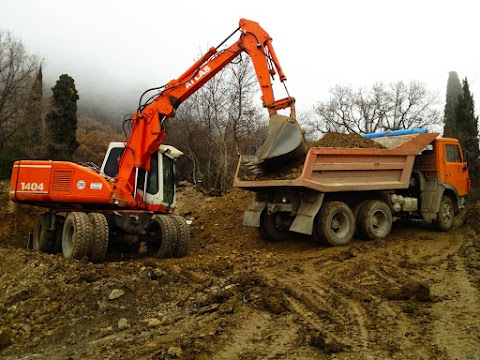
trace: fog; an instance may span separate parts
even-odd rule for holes
[[[139,0],[135,1],[113,0],[100,1],[86,0],[77,2],[56,0],[0,0],[0,28],[9,31],[22,40],[28,51],[44,59],[44,81],[51,87],[62,73],[73,77],[82,102],[93,98],[108,109],[119,107],[121,113],[135,111],[140,94],[147,88],[162,85],[183,73],[208,48],[219,44],[236,29],[240,18],[258,21],[273,39],[273,44],[287,78],[287,87],[291,96],[296,97],[298,110],[310,110],[317,102],[328,100],[330,89],[337,85],[350,85],[355,88],[369,86],[376,82],[417,81],[424,83],[428,89],[437,93],[440,107],[444,105],[448,71],[456,71],[462,81],[467,76],[478,110],[480,102],[480,49],[474,40],[479,31],[477,14],[469,1],[405,1],[399,2],[366,0],[361,2],[353,0],[319,2],[303,1],[244,1],[232,3],[217,0],[201,2],[190,0],[171,2]]]

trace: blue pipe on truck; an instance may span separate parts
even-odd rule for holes
[[[361,135],[367,138],[374,138],[390,136],[396,136],[414,134],[422,133],[426,133],[428,129],[422,128],[417,128],[413,129],[406,129],[396,130],[381,132],[371,133],[367,134],[363,134]]]

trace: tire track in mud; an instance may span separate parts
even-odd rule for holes
[[[270,277],[268,280],[283,288],[290,312],[296,315],[298,321],[304,326],[307,331],[319,331],[321,336],[326,338],[325,342],[334,342],[338,347],[347,349],[351,347],[366,346],[369,342],[369,336],[367,328],[371,326],[364,308],[358,301],[351,297],[344,294],[349,293],[354,293],[355,289],[344,286],[339,286],[338,282],[333,282],[328,275],[324,275],[318,272],[317,267],[318,258],[313,258],[303,263],[300,269],[294,270],[290,268],[284,269],[281,277]],[[338,274],[342,272],[343,267],[350,267],[346,264],[332,263],[332,267],[336,268],[334,273]]]

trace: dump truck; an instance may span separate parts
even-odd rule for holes
[[[420,219],[433,224],[439,231],[447,231],[452,227],[455,214],[465,206],[470,186],[467,163],[458,140],[439,137],[440,133],[429,133],[422,129],[411,129],[411,131],[396,131],[366,135],[370,140],[380,144],[382,148],[311,147],[306,155],[300,175],[292,179],[287,177],[249,176],[248,167],[252,156],[240,155],[233,186],[254,192],[254,198],[242,217],[244,225],[258,228],[260,234],[265,240],[276,241],[285,240],[296,233],[310,235],[318,242],[335,246],[347,244],[353,237],[365,239],[382,239],[389,235],[393,222],[399,219]]]

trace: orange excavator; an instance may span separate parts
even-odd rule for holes
[[[64,257],[78,259],[86,257],[97,263],[104,259],[109,248],[120,244],[124,248],[138,250],[142,248],[155,257],[181,257],[187,254],[190,235],[188,224],[184,218],[174,214],[175,204],[175,160],[183,153],[174,147],[162,143],[165,137],[165,120],[174,117],[176,108],[222,69],[245,51],[251,58],[262,93],[262,101],[270,116],[267,137],[250,164],[255,173],[305,154],[306,147],[301,129],[295,118],[294,98],[275,99],[272,84],[276,73],[283,84],[286,79],[272,45],[270,35],[256,22],[241,18],[238,28],[217,47],[212,47],[180,76],[162,87],[158,95],[140,106],[130,119],[130,135],[127,141],[111,143],[101,167],[63,161],[23,160],[15,162],[11,176],[10,197],[13,201],[50,209],[39,218],[30,243],[33,249],[53,253],[62,252]],[[227,40],[239,31],[241,37],[233,44],[220,50]],[[290,108],[290,116],[280,115],[278,111]]]

